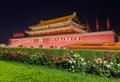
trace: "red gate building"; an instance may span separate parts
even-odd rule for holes
[[[45,21],[39,21],[41,22],[36,25],[30,26],[29,27],[30,30],[26,30],[25,33],[27,33],[30,37],[11,39],[10,38],[9,46],[14,47],[21,47],[32,48],[30,47],[39,48],[61,48],[67,45],[76,44],[76,43],[85,42],[114,42],[115,40],[115,33],[113,31],[109,31],[93,32],[88,32],[85,30],[86,26],[81,24],[78,19],[76,13],[72,13],[74,14],[67,16],[54,19]]]

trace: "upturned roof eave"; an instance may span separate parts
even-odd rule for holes
[[[30,29],[34,29],[35,27],[47,25],[61,22],[69,21],[73,19],[76,15],[76,12],[75,12],[71,15],[62,17],[49,20],[45,21],[42,21],[36,25],[29,26]]]

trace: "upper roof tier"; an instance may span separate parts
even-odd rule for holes
[[[62,17],[49,20],[45,21],[39,21],[41,22],[36,25],[30,26],[29,27],[30,29],[35,30],[40,29],[38,28],[43,28],[43,27],[48,25],[55,24],[68,21],[72,20],[73,21],[78,24],[80,24],[80,23],[76,15],[76,12],[75,12],[71,15]]]

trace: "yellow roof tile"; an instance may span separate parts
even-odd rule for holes
[[[73,15],[66,16],[62,17],[49,20],[45,21],[42,21],[36,25],[31,26],[33,27],[40,26],[47,25],[51,24],[56,23],[67,21],[71,19],[76,16],[76,13],[74,11]]]

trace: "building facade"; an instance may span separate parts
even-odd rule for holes
[[[54,19],[46,21],[39,21],[41,22],[36,25],[30,26],[29,27],[30,30],[26,30],[25,32],[31,37],[12,39],[10,39],[9,46],[14,47],[20,47],[33,48],[31,47],[38,48],[63,48],[64,46],[78,43],[83,42],[114,42],[115,40],[115,35],[113,31],[109,31],[93,32],[88,32],[85,30],[83,30],[87,27],[86,26],[81,24],[78,19],[76,13],[72,13],[74,14],[67,16]]]

